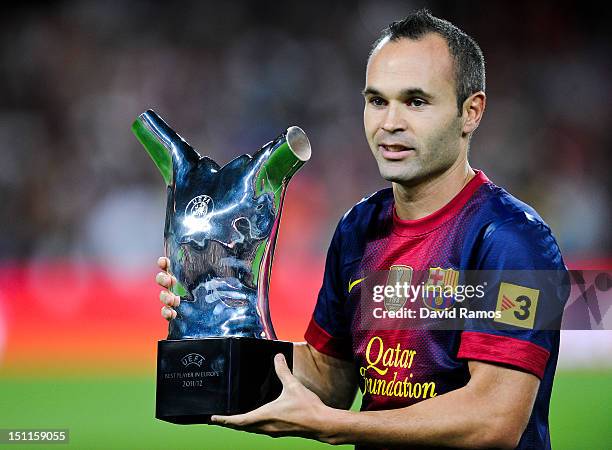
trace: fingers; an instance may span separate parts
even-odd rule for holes
[[[180,297],[175,295],[168,291],[162,291],[159,296],[160,300],[164,305],[161,310],[161,315],[167,320],[172,320],[176,318],[177,312],[172,308],[180,306]],[[159,257],[157,263],[162,271],[156,275],[156,280],[157,284],[164,288],[169,289],[177,283],[176,278],[170,275],[167,271],[169,269],[170,263],[169,259],[165,257]]]
[[[233,416],[229,416],[213,415],[210,419],[212,423],[225,426],[237,426],[241,425],[240,420]]]
[[[159,272],[156,276],[156,282],[161,286],[169,289],[174,285],[176,284],[176,278],[172,276],[166,272]]]
[[[173,309],[167,306],[163,306],[161,309],[161,313],[163,318],[169,321],[175,319],[177,315],[177,312]]]
[[[164,290],[162,292],[161,290],[159,297],[161,302],[165,305],[171,307],[178,307],[180,304],[180,297],[175,295],[168,291]]]
[[[278,403],[278,399],[269,403],[265,404],[254,410],[247,413],[229,416],[217,415],[210,416],[212,423],[228,427],[238,427],[242,428],[251,426],[265,421],[269,418],[274,406]],[[293,375],[287,365],[285,358],[283,354],[275,354],[274,361],[276,372],[283,385],[289,382],[296,382],[297,380]]]
[[[296,380],[290,370],[288,366],[285,358],[283,354],[276,354],[274,358],[275,369],[278,377],[283,385],[285,385]]]
[[[169,270],[170,263],[169,258],[165,257],[159,257],[157,263],[160,269],[165,271]]]
[[[158,266],[164,272],[159,272],[156,277],[156,282],[163,287],[169,288],[176,284],[176,278],[168,273],[170,265],[170,260],[166,257],[160,257],[157,262]]]
[[[175,319],[178,313],[172,308],[180,306],[180,297],[175,295],[168,291],[160,291],[160,300],[165,306],[162,307],[161,313],[164,318],[169,321]]]
[[[232,416],[215,415],[211,416],[211,423],[233,428],[242,427],[246,427],[254,425],[268,417],[267,413],[269,404],[266,404],[252,411],[243,414],[231,415]]]

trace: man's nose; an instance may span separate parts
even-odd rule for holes
[[[382,129],[386,131],[391,133],[399,131],[402,131],[406,129],[406,124],[405,119],[402,115],[401,110],[401,105],[400,105],[393,102],[389,104],[382,125]]]

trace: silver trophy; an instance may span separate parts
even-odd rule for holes
[[[292,344],[276,340],[268,304],[268,292],[274,250],[286,188],[292,176],[312,155],[307,135],[298,127],[292,127],[251,155],[241,155],[222,167],[206,156],[201,156],[154,112],[149,110],[138,117],[131,128],[159,169],[167,186],[167,204],[164,237],[165,252],[170,261],[170,271],[178,281],[172,291],[182,299],[175,319],[170,322],[168,339],[158,342],[157,418],[176,423],[198,423],[208,421],[211,414],[230,414],[248,411],[272,399],[280,393],[280,384],[274,374],[273,357],[275,353],[284,353],[289,364],[292,360]]]

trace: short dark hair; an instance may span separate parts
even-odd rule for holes
[[[455,62],[455,78],[457,105],[461,115],[463,102],[471,95],[476,92],[485,90],[485,66],[484,55],[475,40],[450,22],[433,16],[427,9],[420,9],[409,15],[401,21],[394,22],[382,31],[381,37],[375,42],[370,53],[370,57],[381,42],[387,39],[391,41],[397,41],[403,38],[418,40],[428,33],[437,33],[445,39],[448,45],[450,53],[453,57]]]

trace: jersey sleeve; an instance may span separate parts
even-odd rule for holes
[[[514,218],[491,228],[486,233],[478,253],[478,264],[476,273],[486,281],[485,294],[476,309],[495,312],[496,317],[467,319],[462,332],[457,358],[490,362],[504,365],[533,374],[542,379],[551,355],[556,355],[559,343],[559,328],[562,310],[567,297],[568,285],[564,283],[567,273],[557,244],[548,227],[540,221],[532,220],[525,214],[524,220]]]
[[[346,297],[344,290],[344,279],[342,267],[342,222],[340,222],[335,232],[328,250],[322,286],[320,290],[314,312],[305,334],[306,341],[320,352],[340,359],[351,360],[352,356],[350,328],[350,322],[345,311]]]

